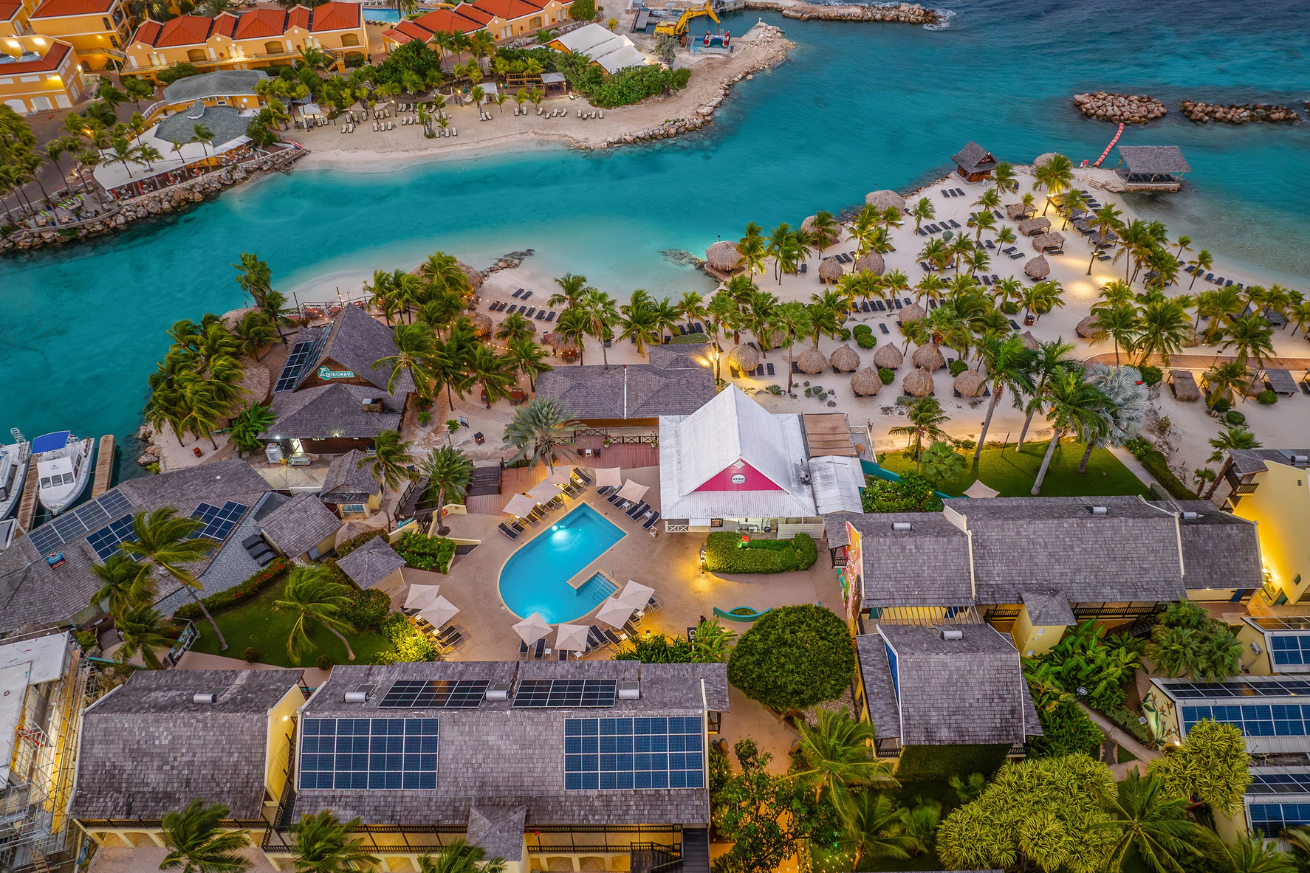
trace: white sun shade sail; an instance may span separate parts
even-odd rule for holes
[[[621,468],[616,467],[614,468],[599,468],[595,470],[595,483],[597,487],[611,487],[618,488],[622,483]]]
[[[412,584],[408,591],[404,607],[406,609],[416,609],[421,610],[427,608],[437,598],[440,586]]]
[[[964,492],[968,497],[976,499],[983,499],[996,497],[1000,492],[986,485],[981,480],[977,480]]]
[[[624,484],[618,494],[620,498],[636,502],[641,500],[645,493],[649,490],[649,486],[643,485],[633,480],[629,479]]]
[[[553,485],[559,486],[569,484],[572,476],[572,467],[566,466],[556,466],[548,475],[545,481]]]
[[[635,607],[612,597],[602,603],[596,618],[616,628],[621,628],[631,617]]]
[[[517,517],[522,517],[535,508],[537,502],[532,498],[522,494],[515,494],[505,506],[502,512]]]
[[[545,621],[539,612],[535,612],[527,618],[515,624],[513,628],[527,645],[531,645],[548,635],[552,629]]]
[[[569,651],[582,652],[587,650],[588,628],[582,625],[562,624],[558,628],[555,649]]]

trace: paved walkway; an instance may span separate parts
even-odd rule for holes
[[[1123,779],[1131,768],[1145,774],[1145,766],[1153,759],[1160,757],[1161,752],[1147,748],[1131,735],[1099,713],[1080,702],[1079,705],[1108,738],[1129,751],[1138,758],[1138,761],[1111,765],[1110,768],[1116,779]]]

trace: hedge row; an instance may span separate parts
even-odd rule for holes
[[[446,573],[456,550],[455,544],[451,540],[440,537],[431,537],[415,532],[411,532],[404,535],[393,547],[396,553],[405,560],[408,565],[414,568]]]
[[[335,551],[338,558],[344,557],[369,541],[387,533],[381,529],[374,529],[356,535],[336,546]]]
[[[723,573],[774,573],[808,569],[817,559],[817,547],[812,538],[805,534],[797,534],[792,540],[753,540],[743,545],[740,534],[728,532],[715,532],[708,535],[706,550],[706,567],[710,572]]]
[[[1143,438],[1138,437],[1128,441],[1125,446],[1130,452],[1174,499],[1185,500],[1196,500],[1199,496],[1184,484],[1170,469],[1164,455]]]
[[[233,607],[253,597],[272,583],[291,567],[291,562],[279,557],[238,585],[202,599],[203,603],[212,613]],[[174,617],[183,620],[196,620],[203,617],[203,611],[193,602],[189,602],[175,610]]]

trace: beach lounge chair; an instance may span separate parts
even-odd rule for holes
[[[524,289],[520,288],[511,294],[512,298],[518,299],[524,293]]]
[[[543,658],[545,650],[545,640],[543,637],[536,642],[533,652],[533,660],[540,660]]]
[[[763,377],[765,374],[765,369],[762,363],[756,367],[755,376],[758,377]]]
[[[808,264],[802,263],[800,266],[800,273],[807,273],[808,269]]]
[[[881,332],[885,335],[889,334],[890,332],[886,324],[881,322],[880,321],[879,325]]]
[[[500,523],[498,526],[499,530],[512,540],[518,539],[518,534],[516,533],[504,523]]]
[[[527,645],[524,641],[520,640],[520,643],[518,653],[518,661],[525,661],[528,659],[529,649]]]
[[[1214,273],[1207,273],[1205,277],[1205,281],[1213,283],[1214,279]]]
[[[886,304],[881,300],[874,300],[874,308],[879,312],[885,312],[887,309]]]
[[[651,513],[650,517],[642,524],[642,527],[647,530],[651,530],[658,521],[660,517],[660,513],[656,511]]]
[[[990,278],[986,275],[981,276],[981,280],[984,286],[991,286]]]
[[[950,226],[957,229],[962,226],[954,219],[950,219],[949,222]]]
[[[572,476],[586,485],[591,485],[595,481],[581,470],[575,466],[572,471]]]
[[[955,192],[956,196],[965,196],[965,192],[961,189],[957,188],[952,190],[956,191]]]
[[[597,490],[598,495],[607,498],[616,492],[614,486],[605,486]]]
[[[861,302],[860,310],[865,313],[871,312],[870,302],[866,300]]]
[[[608,628],[602,631],[602,633],[609,644],[613,646],[618,647],[622,645],[623,641],[618,635]]]
[[[898,311],[903,308],[903,304],[897,299],[893,297],[892,303]]]
[[[626,501],[618,496],[617,491],[606,498],[609,503],[616,506]]]
[[[1020,328],[1019,324],[1013,319],[1009,319],[1009,323],[1015,332],[1019,332]]]
[[[996,248],[994,244],[991,240],[985,240],[984,243],[985,248],[992,250]]]
[[[650,509],[650,505],[643,501],[625,513],[631,518],[637,519]]]
[[[546,322],[551,322],[555,320],[556,315],[555,311],[551,310],[548,315]]]
[[[945,189],[940,189],[940,193],[945,197],[947,197],[951,196],[947,190]]]
[[[930,299],[928,302],[929,309],[935,309],[939,306],[936,300]]]
[[[794,375],[800,375],[801,371],[798,364],[794,360],[791,364],[791,373]]]
[[[522,299],[526,300],[532,297],[534,292],[528,289],[523,295]]]
[[[527,317],[531,318],[536,311],[536,307],[529,307],[526,313]]]
[[[766,366],[767,375],[771,376],[775,375],[774,363],[767,363]]]

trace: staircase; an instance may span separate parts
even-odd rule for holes
[[[682,832],[682,847],[681,856],[683,873],[710,873],[711,867],[708,829],[703,828],[684,828]]]
[[[649,843],[633,843],[630,847],[630,873],[672,873],[680,868],[681,862],[677,850],[674,846],[651,842]]]

